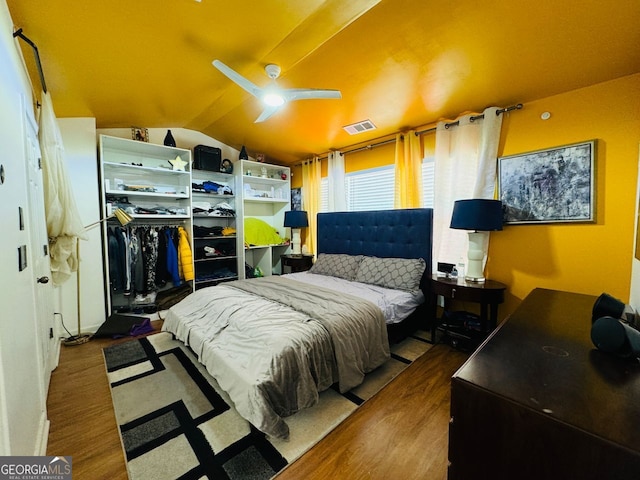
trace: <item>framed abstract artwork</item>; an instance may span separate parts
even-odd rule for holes
[[[499,198],[503,204],[503,220],[505,224],[522,224],[572,222],[595,222],[596,148],[596,140],[584,142],[498,158],[498,180]]]
[[[301,188],[292,188],[291,191],[291,210],[302,210],[302,193]]]

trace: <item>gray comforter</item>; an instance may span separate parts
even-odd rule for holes
[[[384,317],[379,308],[369,301],[323,288],[309,289],[308,285],[282,277],[273,277],[230,282],[197,291],[169,310],[163,327],[192,348],[207,369],[229,395],[238,412],[261,431],[278,438],[287,438],[289,430],[283,418],[318,402],[318,393],[337,381],[342,393],[362,383],[365,374],[389,359],[389,348]]]

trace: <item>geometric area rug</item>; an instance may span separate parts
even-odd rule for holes
[[[269,479],[308,450],[416,359],[432,347],[420,331],[415,335],[391,346],[391,360],[367,375],[363,383],[344,395],[332,388],[321,393],[318,404],[286,418],[290,431],[289,440],[272,438],[257,430],[237,413],[228,396],[197,360],[191,350],[166,331],[109,347],[103,350],[116,418],[124,451],[128,474],[131,480],[216,479]]]

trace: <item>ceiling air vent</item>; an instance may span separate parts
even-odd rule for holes
[[[351,135],[353,135],[376,129],[376,126],[369,120],[365,120],[360,122],[349,125],[343,127],[344,130]]]

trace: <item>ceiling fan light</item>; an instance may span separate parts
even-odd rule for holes
[[[285,101],[284,97],[278,93],[272,92],[266,92],[262,98],[263,103],[269,106],[275,107],[283,105]]]

